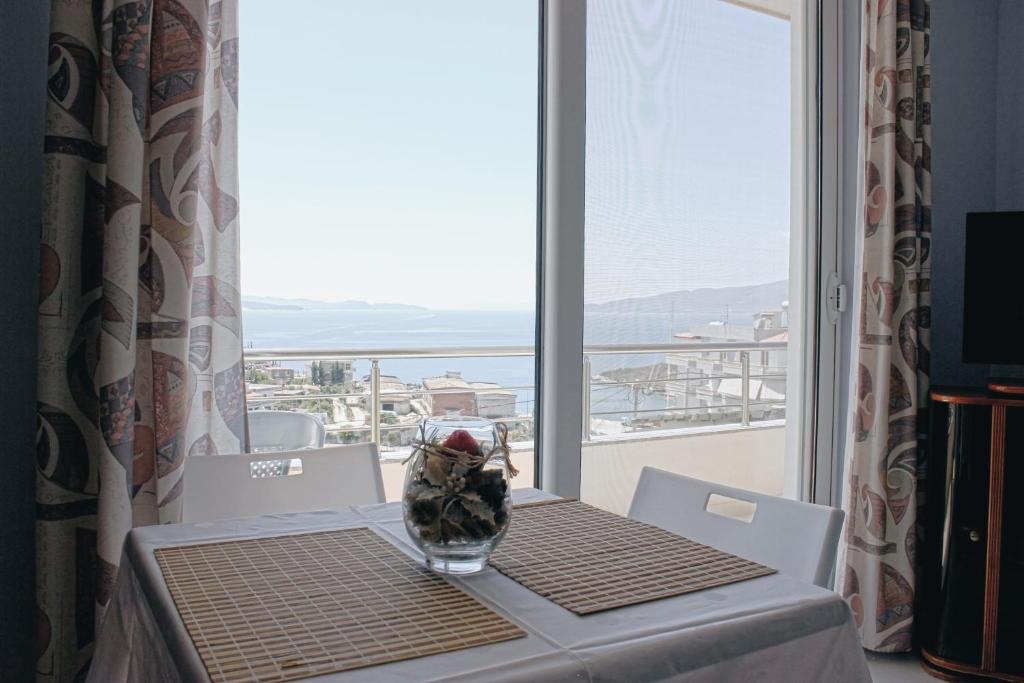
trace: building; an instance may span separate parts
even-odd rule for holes
[[[380,410],[393,413],[397,416],[402,416],[414,412],[412,403],[413,397],[411,393],[402,393],[409,389],[397,376],[381,375],[380,380]],[[369,387],[369,378],[365,379],[364,386]]]
[[[469,382],[457,371],[448,371],[442,376],[423,379],[423,388],[429,391],[440,391],[444,393],[427,393],[425,397],[431,415],[473,415],[490,419],[498,419],[514,417],[516,413],[517,394],[514,390],[506,389],[495,383],[483,382]]]
[[[667,354],[666,360],[672,380],[666,383],[666,407],[677,409],[682,422],[739,422],[743,398],[743,351],[692,351]],[[784,418],[785,414],[787,348],[748,351],[749,360],[747,393],[751,420]],[[779,309],[756,313],[750,326],[718,321],[693,326],[687,331],[674,335],[677,339],[711,344],[727,342],[774,343],[788,343],[788,304],[784,302]]]
[[[245,363],[245,374],[247,383],[262,384],[274,383],[278,385],[292,383],[297,375],[293,368],[282,367],[279,361],[264,361],[248,362]]]
[[[323,361],[311,361],[310,366],[310,377],[313,384],[338,387],[344,392],[350,392],[353,386],[353,362],[349,360],[325,360]]]
[[[476,414],[481,417],[492,419],[498,419],[515,417],[516,413],[517,394],[514,390],[506,389],[495,383],[479,382],[474,382],[470,384],[475,391],[476,403]]]
[[[423,378],[423,388],[429,391],[439,391],[444,393],[426,393],[426,399],[431,415],[437,416],[452,415],[464,415],[468,416],[476,414],[476,397],[472,386],[464,379],[459,371],[447,371],[443,376]]]
[[[278,382],[283,384],[292,382],[294,379],[296,374],[294,369],[277,366],[273,367],[267,367],[263,368],[263,372],[268,376],[271,381]]]
[[[246,398],[249,400],[256,398],[263,398],[272,396],[281,389],[280,385],[273,384],[246,382]]]

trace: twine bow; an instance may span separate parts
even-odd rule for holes
[[[421,435],[419,441],[414,443],[415,448],[410,456],[402,463],[404,464],[421,452],[428,454],[440,456],[454,461],[468,469],[479,468],[498,455],[503,456],[508,468],[509,477],[514,478],[519,472],[510,460],[511,450],[507,443],[508,433],[508,426],[503,423],[496,423],[497,442],[487,453],[475,454],[446,447],[440,444],[427,441],[425,433],[425,424],[420,425]]]

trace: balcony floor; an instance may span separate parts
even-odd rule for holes
[[[932,677],[923,670],[917,653],[899,654],[889,654],[867,653],[869,669],[874,683],[934,683],[937,679]]]

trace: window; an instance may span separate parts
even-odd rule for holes
[[[538,6],[530,2],[481,3],[464,0],[361,2],[354,0],[320,0],[302,12],[282,11],[279,2],[246,2],[240,11],[244,55],[241,78],[240,181],[243,200],[242,273],[249,409],[303,410],[323,417],[329,444],[378,440],[389,500],[400,495],[403,459],[423,417],[453,413],[481,415],[507,422],[518,451],[515,462],[525,472],[515,483],[532,486],[536,251]],[[471,357],[443,351],[444,346],[473,349]]]
[[[535,447],[543,486],[624,513],[644,464],[770,493],[804,494],[808,427],[809,377],[818,382],[813,358],[827,355],[818,308],[835,255],[827,256],[823,208],[816,205],[824,162],[813,78],[819,63],[816,23],[795,0],[591,0],[581,3],[478,3],[461,0],[372,3],[322,1],[319,21],[275,11],[270,2],[246,4],[241,17],[246,38],[240,149],[244,220],[242,272],[249,408],[300,410],[323,416],[329,442],[377,441],[381,447],[389,498],[399,495],[402,461],[421,421],[429,415],[477,415],[508,423],[523,475],[517,485],[532,485]],[[538,99],[542,95],[542,154],[538,164]]]
[[[792,210],[793,187],[803,178],[808,141],[800,137],[803,94],[798,36],[805,30],[800,15],[790,16],[787,2],[696,0],[689,2],[631,2],[588,0],[586,23],[586,98],[584,320],[584,429],[581,453],[581,496],[589,502],[625,514],[641,469],[647,465],[765,493],[798,495],[801,472],[793,431],[803,428],[798,415],[787,414],[800,399],[787,390],[812,369],[788,341],[816,322],[801,315],[805,261],[791,256],[805,238],[801,205]],[[635,345],[646,345],[650,353],[627,353]]]

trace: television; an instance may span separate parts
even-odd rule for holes
[[[963,329],[963,362],[968,363],[1011,365],[1024,365],[1024,212],[967,213],[966,222]]]

